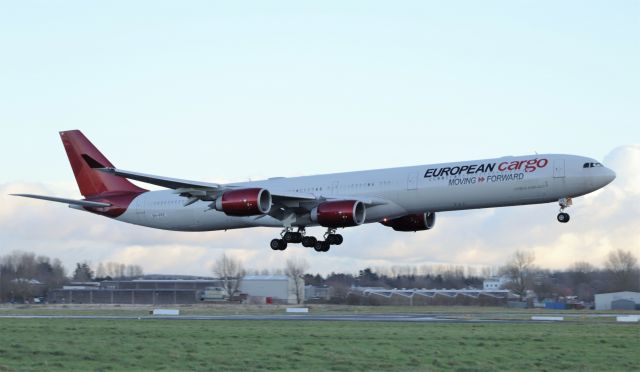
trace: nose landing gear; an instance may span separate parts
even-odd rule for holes
[[[570,218],[570,216],[568,213],[564,212],[565,209],[572,205],[572,200],[569,196],[569,198],[563,198],[559,200],[560,210],[557,216],[557,220],[561,223],[565,223],[569,222]]]

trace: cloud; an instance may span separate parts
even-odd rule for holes
[[[600,266],[611,249],[620,248],[640,254],[640,171],[640,144],[615,148],[605,159],[605,164],[616,171],[617,179],[604,189],[576,199],[569,211],[572,218],[568,225],[555,222],[557,204],[551,204],[455,212],[439,213],[435,229],[414,233],[400,233],[376,223],[356,228],[344,229],[345,243],[324,254],[296,245],[283,252],[274,252],[268,246],[269,241],[280,233],[277,229],[261,228],[200,233],[163,231],[130,225],[71,209],[62,204],[13,197],[6,194],[22,192],[74,197],[78,195],[75,183],[53,184],[0,183],[0,242],[3,254],[16,250],[26,250],[61,259],[69,269],[78,261],[115,261],[143,266],[148,273],[163,273],[209,275],[212,263],[223,251],[242,259],[247,268],[283,268],[288,257],[303,257],[309,262],[311,272],[354,272],[365,267],[446,264],[499,266],[517,249],[534,251],[537,265],[550,268],[564,268],[576,261],[587,261]],[[308,231],[318,237],[325,231],[320,228],[312,228]]]

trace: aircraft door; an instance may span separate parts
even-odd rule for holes
[[[565,176],[565,160],[563,159],[558,159],[554,161],[554,178],[564,178]]]
[[[411,171],[410,172],[408,175],[407,182],[407,190],[416,190],[417,188],[417,182],[418,176],[417,172]]]

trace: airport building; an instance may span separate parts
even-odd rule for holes
[[[222,287],[222,281],[215,279],[136,279],[134,280],[116,280],[68,285],[60,289],[49,291],[48,298],[48,303],[87,304],[128,304],[151,305],[184,304],[192,304],[201,303],[207,300],[204,295],[208,289]],[[295,283],[286,276],[246,276],[240,284],[239,290],[244,294],[236,299],[245,299],[252,303],[296,303]],[[304,286],[301,293],[304,297]]]
[[[332,287],[326,285],[320,286],[307,285],[305,288],[305,302],[313,301],[317,301],[324,302],[331,300],[333,293]]]
[[[221,285],[218,280],[195,279],[157,280],[138,279],[134,280],[115,280],[92,283],[83,283],[79,285],[69,285],[59,289],[50,291],[48,299],[50,303],[87,304],[136,304],[145,305],[168,304],[192,304],[200,302],[199,294],[206,288]]]
[[[286,275],[257,275],[253,276],[245,276],[240,284],[240,291],[249,295],[248,299],[250,303],[268,303],[297,304],[297,296],[296,291],[298,289],[301,300],[304,300],[304,294],[305,288],[303,282],[299,283],[299,287],[296,289],[296,282]]]
[[[504,276],[499,276],[501,277],[492,277],[488,278],[483,281],[483,289],[488,291],[495,290],[503,289],[503,286],[509,282],[508,278]]]
[[[620,292],[597,294],[595,296],[595,310],[640,310],[640,293],[636,292],[624,291],[626,292]]]

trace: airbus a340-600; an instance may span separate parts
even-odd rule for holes
[[[569,215],[563,210],[572,204],[572,199],[600,189],[615,179],[615,173],[594,159],[575,155],[543,154],[343,173],[285,178],[280,177],[259,181],[218,184],[163,177],[118,169],[78,130],[59,132],[83,199],[79,200],[28,194],[16,195],[64,203],[73,208],[134,224],[161,229],[181,231],[211,231],[263,226],[281,228],[280,237],[272,240],[269,246],[274,250],[285,250],[288,244],[299,243],[320,252],[327,252],[331,245],[339,245],[344,241],[337,229],[372,223],[380,223],[397,231],[413,232],[433,228],[437,212],[557,202],[561,208],[556,219],[563,224],[569,221]],[[321,226],[328,229],[321,240],[306,234],[306,227]],[[129,179],[160,186],[168,190],[149,191],[133,184]]]

